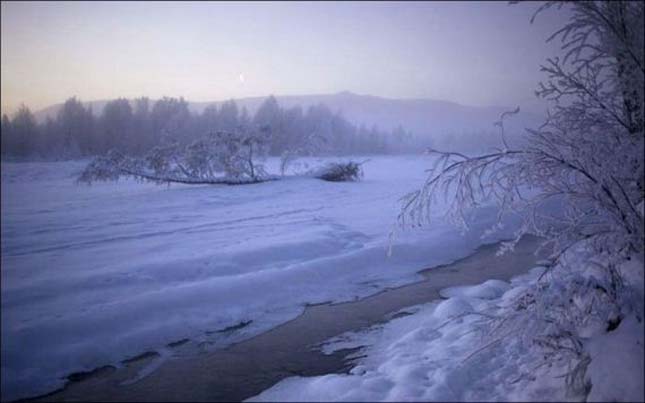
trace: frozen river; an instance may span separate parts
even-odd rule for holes
[[[419,281],[419,269],[448,263],[471,253],[481,244],[495,239],[480,237],[483,229],[491,225],[496,215],[482,209],[471,232],[464,236],[447,224],[437,220],[432,227],[399,233],[393,243],[392,256],[387,258],[388,236],[396,222],[401,196],[421,186],[431,161],[425,156],[372,157],[364,166],[365,176],[362,182],[336,183],[301,177],[245,186],[154,185],[125,181],[87,186],[74,183],[85,162],[29,163],[2,163],[2,400],[36,395],[62,387],[68,374],[117,363],[146,351],[162,351],[168,343],[188,338],[199,349],[214,350],[265,331],[301,315],[307,304],[350,301],[376,293],[382,289]],[[217,332],[241,323],[249,323],[235,332]],[[310,166],[321,164],[324,160],[308,159]],[[268,161],[270,169],[278,162]]]

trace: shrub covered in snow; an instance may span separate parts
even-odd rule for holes
[[[221,132],[213,133],[184,147],[176,142],[152,148],[143,158],[129,157],[116,150],[110,151],[107,155],[99,157],[90,163],[77,179],[81,182],[88,183],[96,181],[112,181],[124,176],[159,183],[214,184],[238,184],[259,182],[268,179],[263,166],[259,161],[266,155],[267,139],[264,132],[241,128],[232,132]]]
[[[326,181],[340,182],[341,181],[359,181],[363,176],[361,165],[365,162],[360,163],[352,161],[343,163],[330,163],[319,169],[313,172],[313,176]]]
[[[535,280],[507,295],[503,307],[488,324],[489,338],[502,341],[512,337],[518,340],[525,348],[537,351],[535,366],[561,366],[568,396],[585,397],[595,387],[605,387],[594,383],[593,376],[587,371],[595,353],[589,349],[590,343],[599,338],[608,338],[607,348],[614,348],[611,334],[620,328],[622,332],[630,321],[638,322],[642,333],[643,321],[643,290],[642,265],[642,257],[633,257],[633,261],[624,261],[620,264],[599,256],[590,248],[580,247],[570,251],[560,264],[544,270]],[[618,378],[613,378],[616,388],[642,386],[642,367],[633,369],[641,374],[636,382]],[[631,357],[632,365],[637,364],[643,353],[641,344],[640,356]],[[638,334],[631,334],[629,342],[638,344]]]

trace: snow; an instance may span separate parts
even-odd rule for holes
[[[643,358],[645,354],[643,339],[644,326],[641,320],[640,324],[633,315],[624,320],[614,332],[601,334],[591,339],[587,346],[591,356],[591,362],[588,369],[589,377],[593,386],[587,400],[595,402],[620,401],[645,401],[645,394],[643,378],[644,370]],[[620,379],[620,383],[615,382]]]
[[[346,374],[331,374],[314,377],[290,377],[246,401],[577,401],[585,399],[589,401],[643,401],[643,361],[645,357],[643,347],[643,263],[642,256],[622,265],[621,269],[632,274],[623,276],[628,291],[633,291],[633,308],[614,331],[597,330],[586,339],[586,349],[591,359],[585,376],[591,387],[588,396],[570,393],[562,375],[569,370],[569,361],[562,359],[548,363],[541,359],[545,351],[538,346],[523,344],[513,334],[498,338],[489,333],[486,318],[514,309],[510,303],[534,287],[545,272],[545,267],[536,267],[527,274],[513,278],[511,284],[497,280],[490,280],[475,286],[452,287],[441,291],[441,295],[448,299],[405,309],[410,315],[394,319],[384,324],[359,331],[345,333],[329,340],[320,347],[325,355],[342,349],[362,347],[348,357],[354,359],[355,366]],[[574,272],[582,270],[580,253]]]
[[[497,298],[504,294],[510,287],[508,283],[500,280],[489,280],[477,286],[463,286],[451,287],[441,290],[440,295],[445,298],[461,296],[473,298],[492,299]]]
[[[189,337],[195,350],[218,348],[263,332],[299,315],[307,304],[347,301],[371,295],[386,287],[398,286],[420,280],[419,269],[448,263],[471,253],[478,245],[509,235],[512,228],[489,239],[480,236],[497,218],[492,211],[483,207],[474,218],[470,233],[460,234],[450,225],[437,220],[431,227],[401,233],[394,239],[392,256],[387,259],[388,233],[395,222],[401,196],[421,185],[430,162],[427,156],[373,157],[363,167],[365,175],[362,182],[333,183],[302,177],[247,186],[162,186],[125,181],[84,186],[73,182],[88,161],[45,163],[2,163],[2,289],[2,400],[8,400],[42,394],[64,385],[66,375],[122,361],[147,351],[163,352],[166,344]],[[498,293],[501,288],[495,283],[471,295],[463,294],[464,304],[444,307],[445,315],[461,312],[481,293]],[[216,332],[249,320],[249,325],[231,332]],[[311,166],[323,165],[334,158],[305,160]],[[268,160],[268,171],[278,173],[278,160]],[[373,384],[370,388],[377,391],[387,387]]]
[[[475,401],[507,400],[515,388],[523,387],[525,382],[517,382],[514,387],[507,384],[524,371],[528,372],[530,361],[509,369],[504,363],[520,360],[521,354],[509,346],[498,345],[488,351],[469,359],[481,340],[481,334],[476,331],[479,315],[465,315],[472,312],[480,312],[498,302],[501,298],[493,300],[467,296],[487,286],[462,287],[458,293],[444,301],[425,304],[414,308],[415,314],[395,319],[383,325],[360,332],[345,334],[338,337],[342,342],[332,339],[322,350],[327,353],[343,348],[363,346],[363,351],[355,354],[365,355],[348,374],[333,374],[317,377],[294,377],[286,379],[248,401]],[[561,395],[552,396],[559,388],[553,387],[533,396],[533,400],[561,400],[565,397]]]
[[[449,299],[438,304],[438,305],[435,309],[434,315],[436,319],[443,320],[447,320],[451,318],[473,312],[474,308],[468,300],[464,298],[458,297],[454,297]]]
[[[643,321],[644,285],[644,260],[642,254],[621,265],[620,270],[625,283],[631,285],[631,300],[636,302],[632,307],[633,311],[624,319],[615,331],[605,333],[601,332],[590,339],[586,347],[590,353],[591,361],[588,371],[590,380],[593,385],[587,401],[645,401],[645,391],[643,379],[645,360],[645,329]],[[622,387],[616,387],[618,383]]]

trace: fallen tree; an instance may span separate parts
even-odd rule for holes
[[[214,133],[185,147],[176,142],[153,148],[142,158],[129,157],[117,150],[112,150],[104,156],[100,156],[90,163],[78,178],[78,182],[90,184],[97,181],[115,181],[122,177],[131,177],[138,180],[158,183],[213,184],[238,185],[262,182],[275,179],[266,174],[263,165],[257,160],[265,154],[266,142],[262,132],[254,132],[241,130],[233,133],[221,132]]]
[[[78,178],[78,182],[87,184],[104,181],[116,181],[123,177],[129,177],[141,181],[162,184],[174,183],[200,185],[239,185],[259,183],[280,179],[276,176],[269,175],[259,161],[266,156],[266,138],[263,131],[255,132],[241,130],[233,133],[219,132],[210,135],[187,146],[182,146],[176,142],[153,148],[142,158],[129,157],[118,150],[112,150],[103,156],[99,156],[86,167]],[[328,181],[356,181],[362,177],[361,163],[350,161],[342,163],[331,163],[320,169],[310,172],[309,176]]]

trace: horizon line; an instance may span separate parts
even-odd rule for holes
[[[307,97],[327,97],[343,95],[377,98],[384,100],[395,101],[431,101],[447,103],[466,107],[485,108],[508,108],[508,106],[502,105],[486,105],[466,104],[450,100],[426,97],[395,98],[391,97],[368,94],[361,94],[348,90],[336,91],[338,92],[324,93],[294,94],[277,95],[273,94],[238,97],[239,98],[232,97],[221,99],[202,101],[192,100],[183,96],[173,96],[165,95],[158,98],[154,98],[144,95],[129,97],[118,96],[113,98],[108,98],[88,100],[82,100],[78,95],[71,95],[64,100],[41,108],[32,110],[32,113],[37,114],[46,113],[49,109],[61,106],[70,98],[76,98],[87,107],[90,103],[107,102],[119,99],[126,99],[130,101],[141,98],[147,98],[152,101],[156,101],[165,97],[179,99],[183,99],[190,104],[217,104],[229,101],[238,101],[267,98],[273,96],[277,99],[284,98]],[[18,105],[12,106],[5,104],[1,106],[2,110],[2,115],[15,113],[20,106],[24,105],[31,109],[25,102]]]

